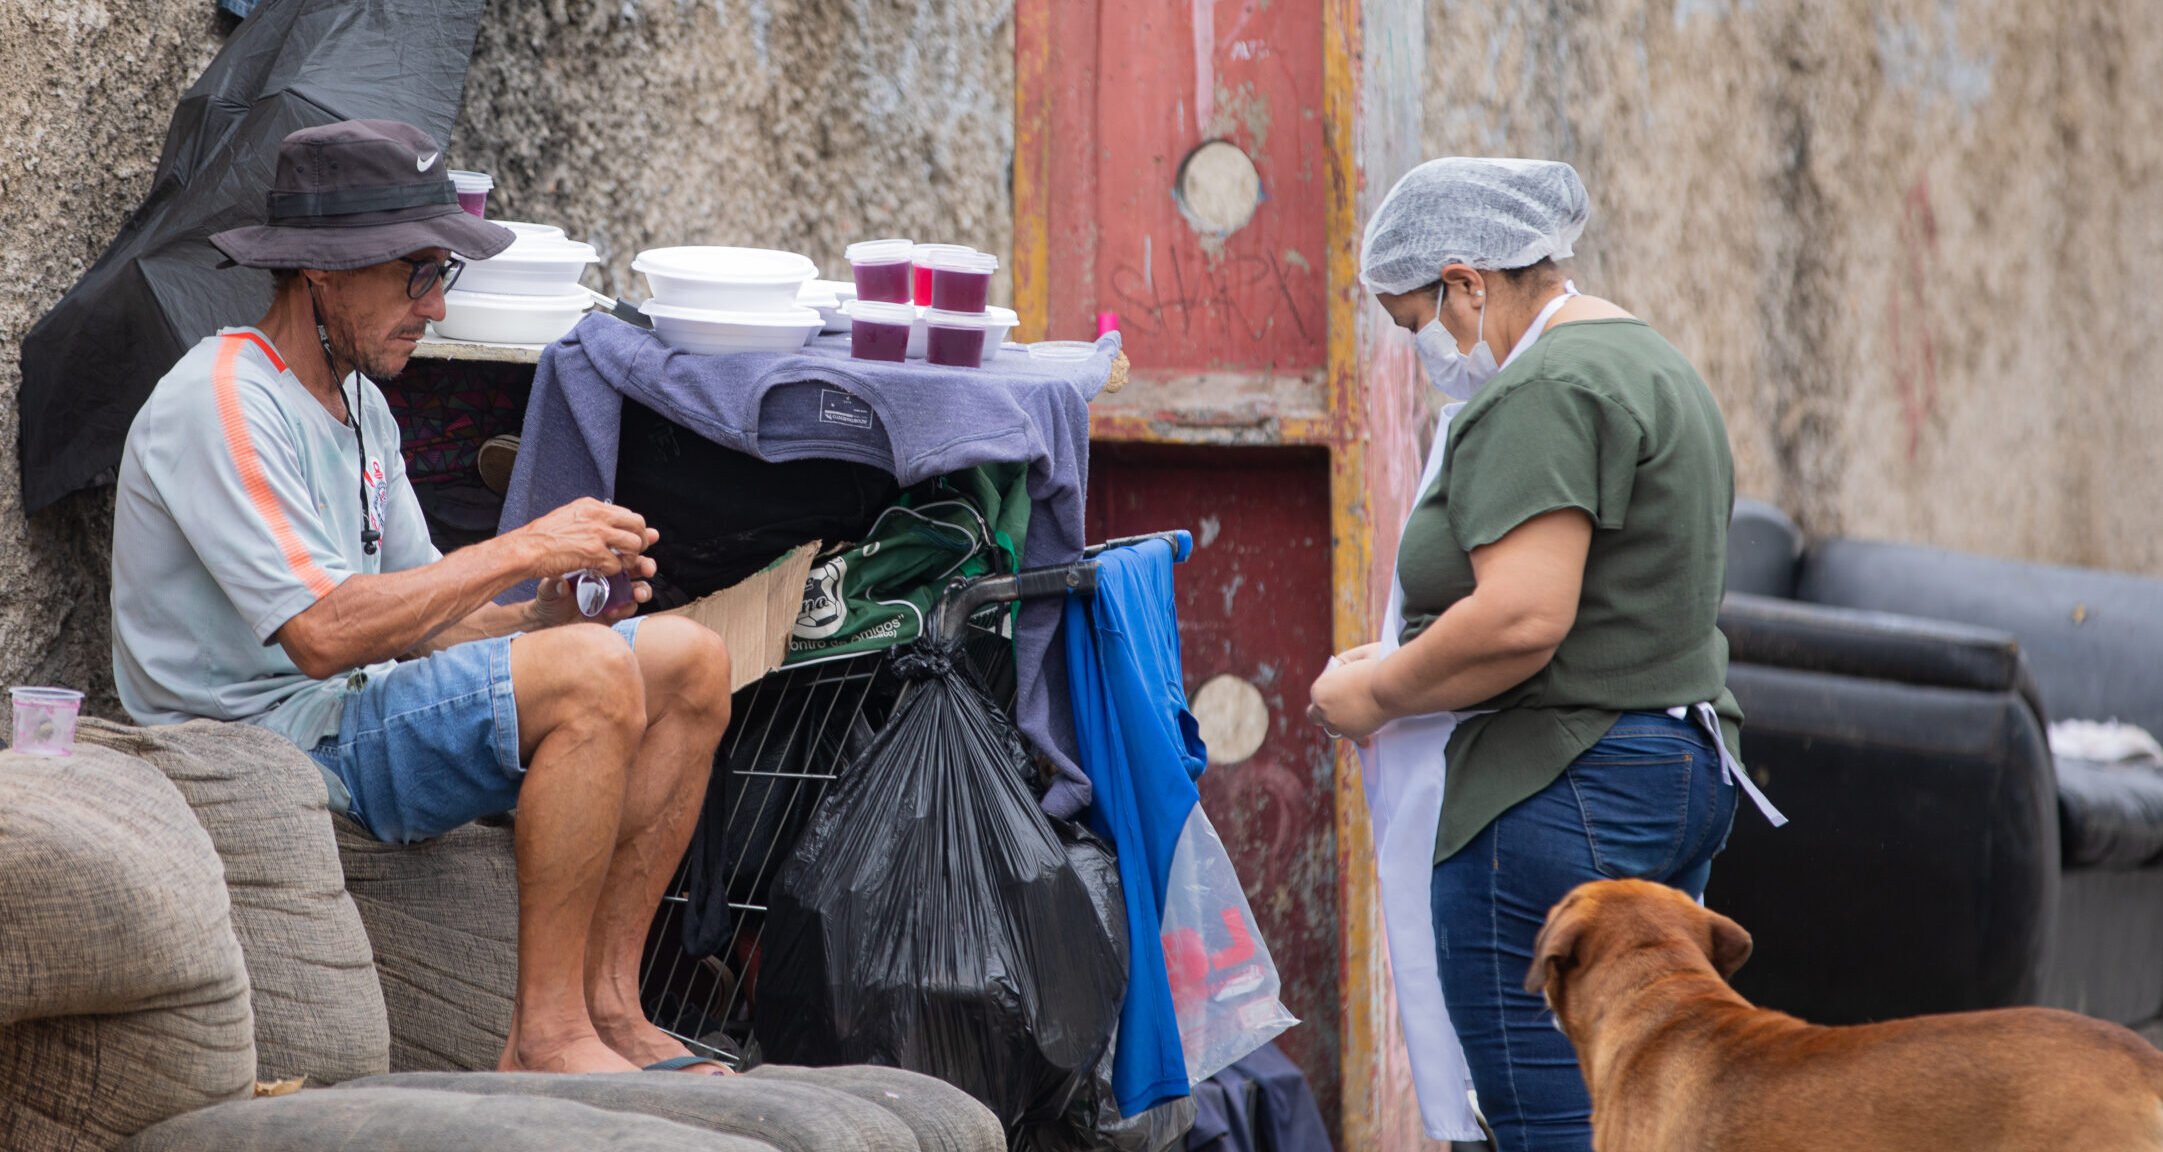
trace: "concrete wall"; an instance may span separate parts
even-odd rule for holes
[[[1429,154],[1479,152],[1560,157],[1579,167],[1595,205],[1579,261],[1580,285],[1643,315],[1692,357],[1726,408],[1742,492],[1779,502],[1814,532],[1903,539],[2003,555],[2163,574],[2163,407],[2153,388],[2163,305],[2148,276],[2163,253],[2163,102],[2151,84],[2163,62],[2163,27],[2143,0],[1629,0],[1598,4],[1519,0],[1429,0],[1423,141]]]
[[[588,281],[636,300],[644,290],[628,266],[640,248],[677,243],[743,244],[800,250],[845,278],[844,243],[886,234],[965,243],[1006,256],[1011,226],[1012,41],[1010,0],[865,0],[820,4],[765,0],[491,0],[478,37],[463,110],[449,146],[454,164],[495,174],[494,215],[555,223],[599,246],[606,260]],[[0,374],[0,442],[12,458],[21,336],[103,250],[147,189],[174,102],[221,47],[232,24],[203,0],[43,0],[0,5]],[[116,715],[107,653],[111,490],[82,493],[26,521],[13,462],[0,470],[0,683],[53,682],[92,689],[92,709]]]

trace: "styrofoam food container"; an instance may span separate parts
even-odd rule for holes
[[[771,313],[791,310],[804,283],[816,277],[816,267],[809,258],[799,254],[772,250],[728,247],[688,246],[644,250],[633,260],[632,269],[646,276],[654,299],[665,306],[742,313]]]
[[[850,318],[843,314],[843,300],[830,286],[835,282],[820,280],[812,280],[805,283],[797,297],[797,306],[814,309],[820,314],[822,321],[822,332],[847,332],[850,327]]]
[[[986,350],[984,360],[991,360],[1009,332],[1018,322],[1018,314],[1013,310],[993,305],[985,309]],[[911,359],[925,359],[927,348],[928,332],[925,316],[928,308],[915,307],[916,317],[912,326],[907,356]]]
[[[518,233],[521,237],[528,236],[544,237],[561,240],[566,238],[564,231],[561,227],[538,223],[502,220],[490,222]]]
[[[701,354],[756,351],[783,352],[800,349],[824,324],[818,312],[812,308],[791,307],[775,310],[746,312],[683,307],[648,299],[639,310],[652,319],[657,336],[671,348]]]
[[[514,344],[545,344],[557,340],[570,331],[594,301],[594,296],[583,289],[559,295],[545,296],[472,292],[462,288],[444,294],[446,315],[434,324],[437,335],[446,340]]]
[[[599,254],[591,245],[563,238],[559,232],[555,235],[520,232],[509,247],[491,259],[468,260],[452,291],[534,296],[563,296],[579,289],[579,279],[587,265],[597,262]]]

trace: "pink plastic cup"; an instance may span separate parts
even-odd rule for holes
[[[851,318],[851,356],[856,359],[874,361],[901,362],[905,360],[916,311],[910,304],[859,299],[844,306],[843,311]]]
[[[998,266],[998,258],[992,254],[971,251],[966,253],[946,254],[936,257],[932,267],[931,307],[945,311],[983,313],[987,304],[991,279]]]
[[[912,302],[912,254],[915,246],[908,239],[886,239],[850,244],[845,251],[860,300],[906,304]]]

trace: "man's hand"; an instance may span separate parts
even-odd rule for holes
[[[553,511],[510,533],[530,556],[533,576],[543,579],[589,568],[613,575],[658,540],[658,531],[647,527],[643,517],[626,508],[591,498],[582,498]],[[638,576],[652,575],[650,564]]]
[[[567,580],[561,576],[544,577],[539,580],[531,610],[534,630],[590,620],[605,624],[612,624],[636,614],[638,605],[648,602],[653,595],[648,581],[657,571],[656,562],[649,557],[637,556],[625,563],[636,579],[632,587],[632,603],[593,617],[586,617],[580,610]]]

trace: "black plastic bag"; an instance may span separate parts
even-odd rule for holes
[[[1064,1116],[1105,1052],[1123,993],[1124,957],[1105,933],[1087,889],[1027,785],[1030,762],[1010,721],[965,677],[957,651],[916,647],[897,655],[894,668],[911,683],[887,726],[828,794],[772,889],[754,1026],[770,1060],[800,1065],[883,1064],[934,1075],[967,1091],[997,1113],[1008,1128]]]
[[[1031,1126],[1014,1136],[1012,1152],[1165,1152],[1181,1145],[1196,1116],[1196,1101],[1190,1096],[1166,1100],[1133,1117],[1121,1117],[1111,1084],[1112,1054],[1108,1047],[1079,1092],[1058,1120]],[[1126,908],[1116,855],[1109,844],[1080,825],[1061,822],[1055,825],[1070,860],[1091,895],[1100,924],[1119,955],[1127,956]]]

